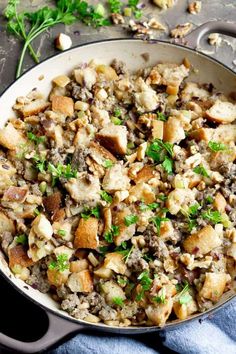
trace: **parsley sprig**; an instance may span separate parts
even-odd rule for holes
[[[221,223],[222,221],[222,216],[220,212],[218,211],[214,211],[210,209],[209,208],[206,212],[202,213],[202,215],[203,219],[204,219],[208,220],[214,224]]]
[[[136,215],[131,214],[126,216],[125,215],[124,222],[127,227],[128,227],[133,224],[135,224],[138,220],[138,216]]]
[[[169,174],[171,174],[173,170],[173,159],[172,161],[173,153],[173,144],[167,142],[163,142],[163,141],[159,139],[155,139],[148,147],[146,151],[147,156],[152,158],[154,162],[158,164],[162,164],[163,167],[165,171]]]
[[[183,285],[181,284],[177,284],[176,288],[179,293],[177,296],[178,300],[181,305],[185,304],[192,300],[192,298],[190,294],[189,293],[190,287],[187,281],[185,281]]]
[[[32,141],[37,145],[39,145],[41,143],[45,142],[46,138],[45,136],[38,136],[32,133],[33,132],[28,132],[27,135],[28,139]]]
[[[28,49],[32,57],[37,64],[39,61],[39,56],[34,50],[31,45],[34,40],[41,34],[51,27],[61,23],[68,25],[74,22],[77,18],[72,14],[75,9],[75,1],[63,0],[59,0],[56,4],[56,8],[52,8],[45,6],[34,12],[30,12],[26,11],[18,12],[17,6],[21,2],[18,0],[9,0],[6,8],[4,12],[5,16],[8,21],[7,27],[8,31],[18,37],[23,42],[23,46],[20,57],[18,63],[16,74],[16,79],[21,75],[24,58]]]
[[[195,166],[197,167],[193,168],[193,172],[195,172],[195,173],[203,176],[204,177],[208,177],[208,178],[210,177],[208,172],[207,171],[204,167],[203,165],[198,165],[200,166]]]
[[[227,147],[225,144],[218,142],[213,141],[209,141],[208,146],[213,152],[224,151],[228,148]]]
[[[56,257],[56,261],[52,261],[49,265],[48,268],[51,270],[55,270],[61,272],[65,271],[65,270],[69,269],[69,262],[68,255],[64,253],[61,254]]]
[[[146,270],[139,275],[137,279],[140,281],[141,289],[141,290],[137,296],[136,295],[136,300],[138,301],[142,300],[143,297],[145,292],[146,291],[150,290],[152,282],[152,280],[149,276],[149,272]]]
[[[24,234],[22,234],[15,237],[15,242],[18,244],[27,245],[28,241],[28,239],[26,235]]]
[[[73,170],[71,164],[63,165],[60,163],[56,166],[49,162],[48,165],[48,172],[50,172],[52,176],[52,186],[54,186],[59,178],[67,178],[65,179],[76,178],[77,176],[77,171]]]
[[[91,217],[93,216],[99,219],[101,214],[100,207],[98,206],[95,207],[90,209],[90,208],[85,207],[82,213],[81,212],[81,217],[86,220],[87,220]]]
[[[112,225],[110,230],[106,232],[105,231],[104,238],[108,243],[113,243],[113,238],[114,236],[118,236],[119,234],[119,226],[113,225]]]
[[[161,223],[167,221],[171,220],[170,219],[166,217],[163,217],[158,215],[156,216],[151,218],[150,221],[153,222],[153,223],[155,226],[157,230],[157,235],[160,235]]]

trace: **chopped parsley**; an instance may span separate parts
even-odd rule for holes
[[[127,227],[128,227],[133,224],[134,224],[138,221],[138,217],[137,215],[129,214],[131,215],[127,215],[124,219],[124,222]]]
[[[50,172],[52,176],[52,186],[54,186],[59,178],[66,178],[64,179],[76,178],[77,176],[77,171],[73,170],[71,164],[63,165],[59,163],[57,166],[55,166],[51,163],[49,161],[48,166],[48,172]]]
[[[142,16],[142,11],[138,8],[139,0],[128,0],[128,5],[132,10],[136,19],[140,19]]]
[[[144,254],[142,257],[145,261],[150,262],[154,260],[153,256],[152,256],[148,254]]]
[[[118,284],[122,286],[125,286],[128,282],[128,280],[124,278],[123,278],[120,276],[118,276],[117,281]]]
[[[188,283],[189,282],[184,282],[184,284],[177,284],[176,286],[176,290],[181,293],[178,294],[178,300],[181,305],[184,304],[185,304],[192,300],[192,298],[190,294],[189,293],[190,287]]]
[[[109,9],[111,13],[116,13],[120,14],[121,13],[121,9],[123,5],[123,3],[121,1],[117,0],[108,0]]]
[[[141,211],[144,211],[149,210],[153,210],[157,209],[160,205],[159,203],[154,203],[156,202],[145,205],[143,202],[139,207]]]
[[[40,213],[41,212],[37,209],[39,208],[35,208],[34,211],[34,213],[37,217]]]
[[[173,154],[173,144],[167,142],[163,142],[163,141],[159,139],[155,139],[148,147],[146,151],[146,155],[151,158],[152,158],[154,162],[158,164],[162,164],[162,165],[164,169],[168,174],[172,173],[173,169],[173,162],[171,158],[172,158]]]
[[[112,300],[115,305],[122,307],[124,304],[123,299],[120,297],[114,297]]]
[[[46,138],[45,136],[37,136],[31,132],[28,132],[27,135],[28,139],[32,141],[37,145],[39,145],[41,143],[45,142]]]
[[[19,244],[26,245],[28,243],[28,239],[26,235],[24,234],[22,234],[15,237],[15,239],[16,243]]]
[[[157,119],[161,121],[165,121],[163,122],[167,121],[167,119],[168,117],[162,113],[161,112],[157,112]]]
[[[201,175],[205,177],[210,177],[207,171],[203,166],[204,165],[198,165],[200,166],[195,166],[197,167],[193,168],[193,172],[195,172],[197,174]]]
[[[112,203],[113,198],[111,197],[113,196],[109,195],[106,191],[101,191],[100,194],[102,199],[108,203]]]
[[[208,203],[212,203],[213,201],[213,197],[209,196],[208,195],[205,199],[206,202]]]
[[[66,236],[66,231],[62,229],[61,229],[57,231],[57,234],[62,237]]]
[[[63,253],[59,255],[58,255],[56,259],[56,261],[53,261],[50,263],[48,268],[51,270],[55,270],[61,272],[62,272],[68,269],[69,267],[69,262],[68,255]]]
[[[158,303],[161,304],[165,304],[166,302],[166,295],[165,290],[163,287],[160,293],[160,295],[158,295],[152,298],[152,300],[153,300]]]
[[[152,280],[149,276],[149,272],[146,270],[139,275],[137,279],[140,281],[140,284],[142,288],[138,295],[136,296],[136,300],[139,301],[143,298],[145,291],[146,291],[150,290],[152,282]]]
[[[111,117],[111,120],[113,124],[118,125],[122,125],[123,122],[120,118],[116,117]]]
[[[108,243],[113,243],[113,238],[114,236],[118,236],[119,234],[119,226],[113,225],[112,225],[110,230],[106,232],[105,231],[104,238]]]
[[[164,195],[158,195],[157,199],[158,199],[164,202],[165,201],[166,201],[168,197]]]
[[[198,212],[198,211],[200,207],[199,203],[194,203],[196,204],[191,205],[188,210],[188,214],[189,218],[193,218],[193,217],[197,216]]]
[[[119,108],[115,108],[113,112],[114,116],[119,118],[119,116],[120,118],[122,113],[121,110]]]
[[[90,209],[86,207],[81,214],[81,217],[86,220],[87,220],[91,217],[93,216],[99,219],[100,217],[100,207],[98,206],[95,207]]]
[[[127,243],[126,242],[122,242],[121,245],[115,248],[115,251],[123,255],[123,259],[125,260],[125,264],[127,262],[129,258],[133,251],[134,247],[133,245],[132,247],[128,249],[127,247]]]
[[[154,217],[149,220],[152,222],[153,222],[157,230],[157,234],[159,235],[160,234],[161,224],[162,222],[169,221],[170,219],[166,217],[161,217],[157,215],[157,216]]]
[[[46,166],[45,167],[46,163],[46,162],[45,158],[38,155],[34,155],[33,158],[32,158],[36,169],[40,172],[42,173],[45,172]]]
[[[109,248],[108,246],[100,246],[99,249],[99,251],[103,256],[108,252]]]
[[[204,219],[208,220],[214,224],[221,223],[222,221],[222,216],[219,211],[214,211],[210,209],[206,210],[208,211],[202,213],[202,215],[203,219]]]
[[[218,142],[213,141],[209,141],[208,146],[213,152],[224,151],[228,148],[227,147],[225,144]]]
[[[103,166],[106,168],[111,168],[113,166],[113,162],[110,160],[108,159],[104,161]]]

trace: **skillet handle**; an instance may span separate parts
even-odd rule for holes
[[[200,41],[203,37],[204,36],[210,33],[219,33],[227,35],[234,37],[236,37],[236,23],[233,23],[221,21],[209,21],[198,27],[194,30],[188,35],[185,38],[187,42],[187,45],[193,48],[197,48],[199,45]]]
[[[79,331],[84,328],[79,324],[74,323],[60,317],[47,312],[48,320],[48,327],[47,331],[42,338],[36,341],[32,342],[25,342],[14,339],[0,332],[0,344],[7,348],[11,349],[14,353],[18,352],[27,353],[37,353],[48,348],[54,344],[61,340],[68,335]]]

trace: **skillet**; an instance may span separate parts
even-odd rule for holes
[[[158,62],[181,62],[186,56],[195,69],[195,73],[190,75],[189,80],[200,83],[211,82],[218,90],[222,90],[226,94],[236,91],[236,74],[231,70],[219,62],[201,53],[178,44],[173,44],[162,41],[145,42],[141,40],[129,39],[100,41],[76,47],[48,59],[27,72],[10,86],[0,97],[1,117],[0,127],[4,126],[5,122],[13,115],[12,107],[16,97],[25,95],[36,86],[45,96],[50,92],[52,78],[62,74],[68,74],[79,62],[87,62],[94,58],[105,64],[109,64],[113,58],[124,61],[127,65],[128,69],[135,70],[148,66],[152,66]],[[42,338],[34,342],[27,343],[11,338],[0,332],[0,343],[6,347],[26,353],[36,353],[49,347],[70,334],[78,332],[84,329],[125,334],[133,334],[146,333],[161,330],[157,326],[145,327],[109,327],[104,324],[92,324],[81,320],[77,320],[58,308],[58,304],[50,297],[28,286],[22,281],[12,275],[2,253],[0,253],[0,272],[18,291],[46,311],[49,323],[47,332]],[[193,48],[198,46],[202,37],[208,33],[215,32],[226,34],[236,37],[236,24],[221,22],[208,22],[198,28],[185,38],[185,44]],[[191,320],[205,316],[222,307],[236,296],[235,290],[230,290],[223,295],[221,300],[214,306],[203,314],[196,314],[183,321],[179,320],[168,321],[164,328],[168,330],[174,329]],[[149,60],[145,63],[143,53],[148,54]]]

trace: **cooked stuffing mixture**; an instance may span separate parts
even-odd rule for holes
[[[73,317],[94,323],[103,322],[108,325],[127,326],[152,325],[163,326],[168,319],[178,318],[182,320],[195,313],[207,310],[221,298],[222,294],[232,288],[236,272],[236,124],[236,106],[232,99],[226,97],[210,84],[200,85],[185,80],[193,69],[186,58],[182,65],[161,63],[153,67],[130,74],[122,62],[114,60],[110,66],[93,63],[79,65],[69,77],[63,75],[54,78],[51,93],[47,100],[35,89],[26,96],[17,98],[14,108],[17,118],[11,118],[0,132],[1,155],[0,166],[0,190],[1,194],[0,225],[1,246],[7,257],[11,271],[19,278],[41,292],[48,293]]]

